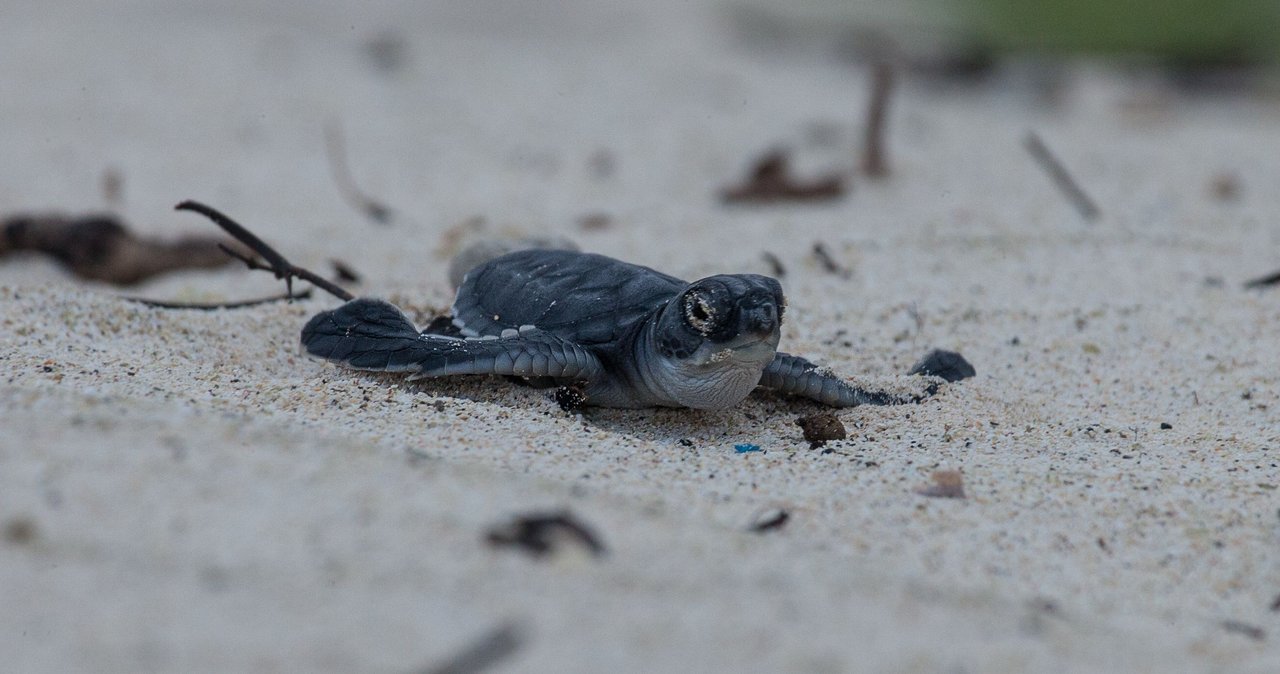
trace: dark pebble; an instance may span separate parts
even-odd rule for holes
[[[789,512],[784,509],[772,509],[758,516],[748,529],[750,532],[761,533],[782,528],[790,518]]]
[[[909,375],[924,375],[940,377],[949,382],[959,381],[976,375],[976,370],[963,356],[955,352],[936,349],[929,353],[910,369]]]
[[[811,443],[811,448],[817,448],[832,440],[841,440],[847,437],[846,429],[841,421],[834,414],[826,413],[820,413],[799,417],[795,423],[802,428],[804,439]]]
[[[32,542],[36,537],[37,533],[37,529],[34,521],[25,517],[20,517],[9,520],[3,527],[3,537],[5,541],[15,544],[26,544]]]

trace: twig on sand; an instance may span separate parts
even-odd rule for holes
[[[360,275],[354,271],[350,265],[338,259],[331,259],[330,264],[338,280],[350,283],[360,284],[361,280]]]
[[[138,303],[148,306],[166,309],[193,310],[202,310],[209,311],[221,309],[232,309],[243,308],[281,301],[289,301],[309,298],[312,294],[310,289],[295,293],[291,293],[255,299],[230,302],[212,303],[197,303],[173,302],[129,296],[123,297],[126,301]]]
[[[1059,189],[1086,221],[1094,221],[1100,216],[1100,210],[1093,200],[1088,196],[1035,132],[1030,132],[1024,141],[1024,147],[1049,175]]]
[[[1221,625],[1226,631],[1239,634],[1255,641],[1263,641],[1266,637],[1266,632],[1261,628],[1250,624],[1235,620],[1229,619],[1222,621]]]
[[[836,261],[823,243],[819,241],[814,243],[812,253],[815,258],[823,268],[827,272],[838,276],[844,279],[848,279],[852,277],[852,270]]]
[[[871,178],[883,178],[889,175],[885,146],[885,130],[889,101],[892,93],[894,81],[893,67],[888,61],[882,60],[875,63],[872,68],[871,89],[864,132],[864,143],[861,167],[863,174]]]
[[[347,158],[345,141],[341,128],[336,122],[325,126],[326,147],[332,175],[342,197],[356,210],[361,212],[379,224],[390,224],[393,213],[390,208],[367,194],[356,184],[351,174]]]
[[[785,277],[786,273],[786,269],[779,257],[773,253],[768,251],[764,251],[761,256],[765,263],[769,265],[772,275],[778,279]]]
[[[1280,284],[1280,269],[1268,275],[1251,280],[1245,283],[1244,286],[1247,289],[1255,289],[1268,287]]]
[[[237,240],[262,257],[266,264],[236,251],[226,245],[218,244],[226,254],[244,262],[249,269],[270,271],[279,279],[285,280],[288,294],[292,294],[292,282],[294,278],[300,278],[343,300],[353,300],[355,296],[324,278],[306,269],[292,264],[282,255],[240,224],[213,208],[198,202],[188,200],[177,204],[176,209],[196,212],[208,218]]]
[[[475,674],[483,671],[506,659],[516,652],[523,644],[524,639],[516,625],[510,622],[504,622],[484,634],[464,649],[451,657],[446,661],[420,670],[425,674]]]

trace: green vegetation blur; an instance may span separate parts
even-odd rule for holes
[[[1275,63],[1280,57],[1280,0],[954,0],[960,7],[962,29],[978,44],[999,52],[1043,52],[1057,54],[1148,57],[1165,61],[1212,65]]]

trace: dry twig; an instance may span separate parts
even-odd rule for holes
[[[379,224],[390,224],[393,213],[390,208],[367,194],[359,188],[352,176],[347,158],[346,147],[341,128],[338,124],[334,123],[325,127],[326,145],[332,175],[342,197],[356,210],[361,212]]]
[[[166,309],[193,310],[203,310],[208,311],[220,309],[232,309],[243,308],[281,301],[290,301],[298,299],[307,299],[312,295],[310,289],[297,293],[288,293],[280,295],[241,301],[214,303],[198,303],[174,302],[127,296],[122,299],[148,306]]]
[[[871,90],[868,107],[866,124],[864,130],[864,150],[861,167],[864,174],[871,178],[882,178],[888,176],[889,170],[887,163],[885,147],[885,129],[889,102],[893,88],[893,69],[889,62],[883,60],[874,64],[872,71]]]
[[[483,635],[464,649],[451,657],[445,662],[424,669],[425,674],[475,674],[483,671],[513,655],[523,645],[523,639],[519,629],[513,623],[507,622],[499,625]]]
[[[1095,203],[1084,191],[1036,133],[1030,132],[1023,143],[1027,150],[1037,162],[1049,175],[1055,184],[1086,221],[1095,221],[1100,215],[1100,210]]]
[[[1267,275],[1251,280],[1245,283],[1244,287],[1247,289],[1255,289],[1269,287],[1275,285],[1280,284],[1280,270]]]
[[[250,269],[271,271],[278,279],[285,280],[288,294],[292,294],[292,282],[294,278],[300,278],[343,300],[353,300],[355,296],[324,278],[306,269],[292,264],[278,252],[241,225],[215,209],[201,203],[188,200],[177,204],[176,209],[196,212],[208,218],[237,240],[262,257],[266,264],[222,244],[218,244],[226,254],[242,261]]]
[[[773,253],[768,251],[764,251],[761,256],[764,262],[769,265],[771,272],[774,277],[781,279],[786,276],[786,269],[779,257]]]
[[[812,249],[812,253],[815,258],[823,268],[827,272],[838,276],[844,279],[848,279],[852,277],[852,270],[845,266],[837,262],[822,242],[815,242]]]

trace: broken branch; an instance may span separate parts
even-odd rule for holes
[[[862,162],[862,172],[870,178],[883,178],[889,174],[885,149],[885,130],[889,100],[893,89],[893,67],[886,61],[879,61],[873,65],[871,83],[871,93],[868,105],[867,119],[864,131],[864,152]]]
[[[1280,284],[1280,270],[1267,275],[1251,280],[1245,283],[1244,287],[1247,289],[1255,289],[1269,287],[1275,285]]]
[[[1063,164],[1056,158],[1038,135],[1032,131],[1025,139],[1024,144],[1029,153],[1048,174],[1058,188],[1086,221],[1094,221],[1100,216],[1100,209],[1072,177]]]
[[[266,261],[265,265],[257,260],[237,252],[224,245],[218,244],[226,254],[242,261],[251,269],[270,271],[279,279],[283,279],[286,283],[287,292],[292,295],[292,280],[298,277],[341,299],[348,301],[354,299],[354,295],[324,278],[304,268],[292,264],[282,255],[240,224],[213,208],[198,202],[188,200],[177,204],[176,209],[196,212],[208,218],[233,237],[262,257]]]
[[[368,195],[357,185],[351,173],[347,158],[345,141],[341,128],[336,122],[325,127],[326,145],[333,178],[342,197],[356,210],[361,212],[379,224],[389,224],[392,216],[391,209]]]

